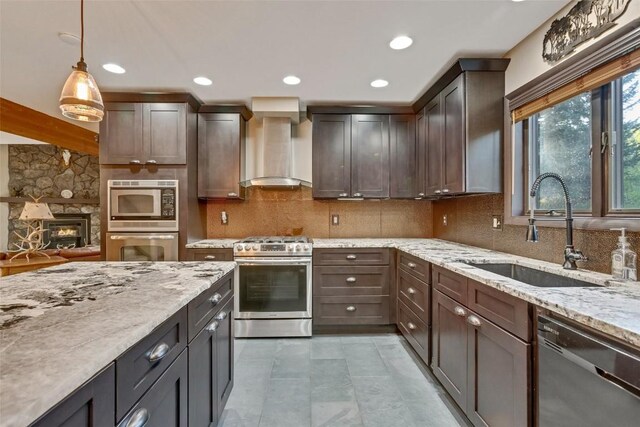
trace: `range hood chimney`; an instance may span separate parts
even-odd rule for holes
[[[292,123],[299,123],[299,103],[298,98],[284,97],[261,97],[252,99],[252,110],[256,119],[262,121],[263,137],[262,149],[256,154],[256,167],[261,173],[256,177],[244,182],[244,186],[253,186],[283,188],[295,188],[301,185],[311,186],[311,183],[292,176],[294,158],[293,154],[292,131]]]

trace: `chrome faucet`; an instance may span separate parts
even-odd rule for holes
[[[547,178],[555,178],[560,184],[563,191],[565,200],[566,224],[566,245],[564,251],[564,258],[563,269],[577,270],[576,261],[583,261],[588,259],[581,251],[575,250],[573,243],[573,224],[571,200],[564,180],[559,174],[553,173],[542,173],[533,183],[530,192],[530,198],[535,198],[542,181]],[[527,242],[538,242],[538,232],[535,223],[533,203],[531,205],[529,223],[526,238]]]

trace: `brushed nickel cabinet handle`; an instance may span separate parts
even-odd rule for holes
[[[449,193],[449,190],[448,189],[444,189],[443,188],[442,193]]]
[[[357,256],[352,254],[348,255],[346,257],[347,260],[353,260],[357,259]]]
[[[219,326],[219,322],[217,321],[213,321],[213,322],[209,324],[206,328],[207,331],[212,333],[216,331]]]
[[[435,193],[436,194],[440,194],[443,192],[440,190],[435,190],[434,194]]]
[[[147,353],[147,358],[150,363],[155,363],[163,359],[168,353],[170,349],[169,345],[163,342],[157,344],[154,348]]]
[[[411,322],[407,322],[409,323],[407,325],[410,330],[414,330],[416,329],[416,325]]]
[[[357,192],[359,193],[354,193],[354,197],[361,197],[363,196],[362,193]]]
[[[209,260],[215,260],[216,258],[216,256],[214,255],[206,255],[204,258],[204,259]]]
[[[141,161],[136,159],[132,160],[129,162],[130,164],[139,165],[141,164]]]
[[[226,319],[228,315],[226,312],[221,312],[220,314],[215,317],[215,319],[221,321]]]
[[[416,268],[417,265],[415,263],[411,262],[410,262],[406,265],[408,265],[408,267],[413,269]]]
[[[145,408],[140,408],[134,412],[128,420],[124,427],[144,427],[147,423],[150,417],[148,410]]]
[[[348,197],[348,193],[339,193],[339,197]]]
[[[414,288],[410,287],[407,290],[408,293],[412,295],[416,293],[416,290]]]
[[[350,312],[354,312],[356,311],[356,307],[354,306],[348,306],[346,309],[346,311]]]
[[[425,197],[425,193],[421,192],[419,194],[418,192],[418,197]]]
[[[457,316],[464,317],[465,317],[467,313],[466,312],[462,307],[457,306],[454,308],[454,312]]]
[[[215,293],[209,300],[211,303],[215,305],[219,303],[222,299],[222,295],[218,293]]]
[[[157,161],[152,159],[148,160],[144,163],[147,164],[153,165],[157,164]]]
[[[467,318],[467,322],[471,325],[475,327],[480,327],[482,324],[481,320],[476,316],[475,315],[471,315]]]
[[[357,282],[355,281],[358,280],[354,277],[348,277],[347,279],[346,277],[346,282],[351,283]]]
[[[238,194],[234,192],[230,192],[226,195],[229,197],[237,197],[238,195]]]

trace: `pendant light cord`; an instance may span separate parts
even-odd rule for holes
[[[81,0],[81,56],[80,58],[81,62],[84,62],[84,11],[84,0]]]

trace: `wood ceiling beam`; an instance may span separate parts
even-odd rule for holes
[[[0,130],[9,133],[55,145],[70,150],[98,156],[99,152],[98,137],[97,133],[55,117],[51,116],[0,97]]]

